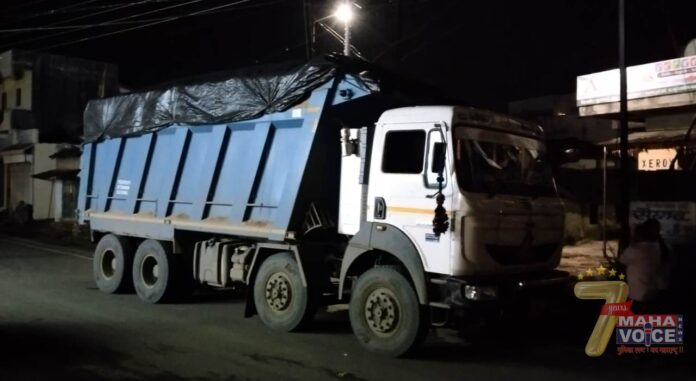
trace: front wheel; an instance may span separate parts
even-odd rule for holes
[[[310,295],[307,288],[303,285],[299,267],[291,253],[285,252],[272,255],[262,263],[254,282],[254,301],[257,312],[263,323],[270,328],[281,331],[293,331],[301,328],[313,317],[315,304]]]
[[[358,278],[351,296],[349,311],[351,325],[355,335],[362,346],[370,351],[393,357],[402,356],[413,350],[422,342],[426,335],[428,326],[415,292],[413,288],[405,276],[395,268],[389,267],[376,267],[365,272]]]

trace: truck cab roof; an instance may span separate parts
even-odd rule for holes
[[[503,132],[529,136],[538,139],[544,139],[544,131],[539,125],[494,112],[470,107],[446,105],[433,105],[429,106],[417,106],[396,108],[384,112],[379,119],[378,124],[423,123],[430,123],[445,122],[448,126],[467,125],[502,130]]]

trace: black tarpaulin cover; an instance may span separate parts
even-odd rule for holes
[[[253,68],[192,83],[175,85],[167,88],[89,101],[84,114],[85,141],[90,142],[105,137],[110,138],[156,131],[174,123],[199,124],[231,122],[258,118],[266,114],[283,111],[305,100],[312,91],[334,77],[339,72],[348,72],[357,76],[364,86],[372,92],[380,90],[376,81],[371,80],[365,71],[367,63],[338,56],[324,56],[300,66],[294,65],[275,66],[272,70]]]

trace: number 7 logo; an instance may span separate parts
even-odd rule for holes
[[[579,282],[575,285],[574,290],[575,296],[581,299],[600,299],[605,300],[605,304],[621,303],[626,301],[628,294],[628,285],[622,281],[593,281],[589,282]],[[615,326],[618,320],[618,316],[601,313],[589,338],[584,352],[591,357],[597,357],[603,354],[612,335]]]

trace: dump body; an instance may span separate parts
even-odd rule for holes
[[[327,109],[365,94],[354,81],[346,81],[337,77],[315,89],[305,101],[283,112],[268,114],[256,119],[237,122],[203,125],[174,124],[154,132],[98,140],[84,145],[81,161],[80,187],[78,203],[80,222],[90,221],[91,230],[172,241],[176,229],[280,241],[286,238],[294,213],[306,213],[305,206],[297,203],[308,198],[300,192],[305,177],[310,182],[313,173],[306,173],[313,145],[322,146],[317,141],[317,130]],[[350,97],[337,95],[347,89],[351,88]]]

